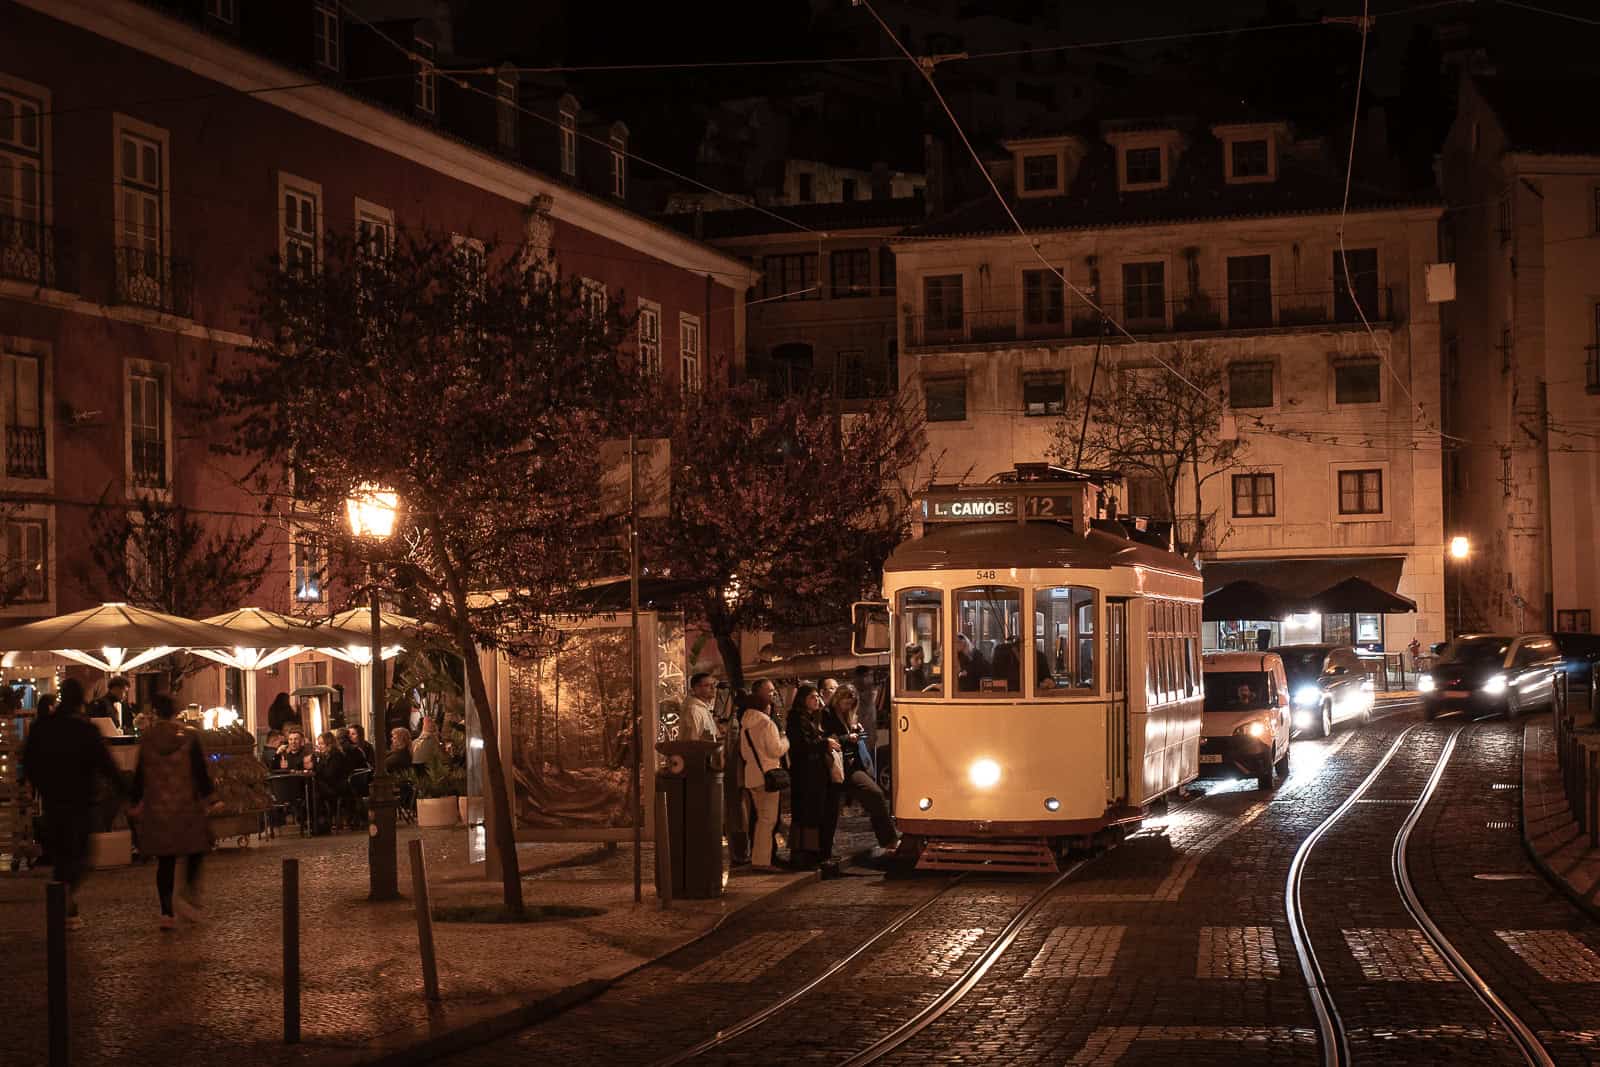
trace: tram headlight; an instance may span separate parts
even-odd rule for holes
[[[1053,796],[1045,798],[1044,805],[1049,812],[1058,812],[1061,806],[1058,798]]]
[[[1481,690],[1488,695],[1501,695],[1507,690],[1507,676],[1503,673],[1496,673],[1486,680]]]
[[[997,784],[1001,777],[1001,768],[994,760],[985,758],[977,760],[970,765],[968,774],[970,783],[981,790],[991,788]]]
[[[1294,702],[1297,706],[1308,707],[1313,706],[1319,703],[1322,695],[1320,689],[1314,685],[1304,685],[1294,692]]]
[[[926,811],[930,809],[933,803],[932,798],[928,797],[921,797],[918,802],[918,806],[919,810]]]

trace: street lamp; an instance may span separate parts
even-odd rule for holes
[[[369,787],[369,897],[376,902],[398,898],[396,843],[396,800],[393,782],[385,769],[388,741],[386,725],[382,651],[380,573],[375,553],[370,566],[371,737],[375,765]],[[395,530],[400,503],[397,492],[368,483],[358,486],[347,500],[347,515],[352,536],[375,547],[387,541]]]
[[[1468,537],[1461,535],[1452,536],[1449,545],[1449,555],[1457,564],[1455,569],[1456,585],[1456,636],[1460,635],[1462,614],[1462,572],[1465,560],[1470,556],[1471,544]]]

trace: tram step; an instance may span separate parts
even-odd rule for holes
[[[917,869],[953,871],[980,870],[989,872],[1054,873],[1059,869],[1056,858],[1045,839],[1025,839],[993,840],[977,838],[941,838],[927,840],[917,862]]]

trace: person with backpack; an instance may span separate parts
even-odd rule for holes
[[[773,862],[774,836],[778,820],[780,794],[787,784],[787,770],[781,765],[790,745],[768,713],[769,698],[762,695],[759,689],[741,700],[740,733],[746,817],[746,825],[751,825],[752,870],[763,873],[777,873]]]

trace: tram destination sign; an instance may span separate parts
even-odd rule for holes
[[[924,518],[929,521],[955,521],[1014,520],[1017,516],[1017,499],[1015,494],[1001,496],[938,498],[924,500]]]
[[[1047,488],[1035,485],[1008,491],[974,492],[970,490],[935,490],[921,500],[922,521],[927,523],[1049,521],[1069,523],[1075,527],[1085,519],[1079,515],[1083,504],[1082,487],[1075,485]]]

